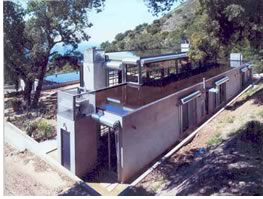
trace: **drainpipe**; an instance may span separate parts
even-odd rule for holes
[[[205,91],[206,87],[206,81],[204,77],[203,79],[203,88]]]

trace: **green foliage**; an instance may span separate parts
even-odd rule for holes
[[[182,32],[186,34],[191,43],[190,56],[194,59],[205,59],[210,57],[219,58],[224,58],[234,51],[238,48],[240,52],[244,53],[246,59],[253,60],[253,64],[255,65],[255,71],[259,73],[263,71],[263,5],[263,1],[255,0],[251,0],[247,1],[243,0],[199,0],[200,6],[196,16],[193,20],[191,19],[183,25],[184,30]],[[178,0],[147,0],[146,2],[153,14],[157,15],[171,9],[171,5]],[[179,8],[175,13],[182,12]]]
[[[159,15],[157,14],[163,13],[170,10],[174,3],[178,1],[182,2],[185,0],[143,0],[147,3],[146,4],[150,10],[154,15]]]
[[[206,0],[199,0],[202,8],[202,12],[207,14],[208,16],[207,24],[206,29],[207,34],[214,38],[218,39],[218,44],[223,47],[226,55],[232,52],[239,47],[240,50],[250,52],[250,56],[247,56],[248,59],[252,59],[259,68],[263,67],[262,63],[263,55],[262,51],[263,45],[263,1],[253,0],[249,1],[231,0],[214,1]]]
[[[263,118],[263,111],[261,111],[257,114],[262,118]]]
[[[41,120],[38,120],[31,122],[28,126],[26,130],[27,134],[32,137],[38,141],[45,140],[51,138],[53,138],[55,135],[55,127],[50,124],[44,119],[39,119]]]
[[[24,10],[18,5],[11,1],[5,1],[4,4],[4,50],[4,58],[5,56],[4,63],[4,81],[10,83],[14,83],[18,80],[18,76],[25,76],[26,68],[24,63],[28,62],[24,56],[24,47],[27,41],[23,33],[25,26],[24,18],[25,14]],[[18,65],[20,67],[15,67]]]
[[[215,136],[210,139],[207,143],[209,146],[212,146],[220,144],[223,140],[220,133],[217,133]]]
[[[88,12],[92,7],[99,11],[105,0],[80,0],[52,1],[36,0],[34,1],[27,1],[27,7],[25,9],[11,1],[4,1],[4,40],[5,54],[6,66],[11,71],[15,71],[17,77],[22,78],[25,82],[26,86],[24,94],[24,98],[29,106],[36,107],[38,103],[43,83],[43,80],[48,68],[49,63],[51,59],[59,53],[52,50],[55,45],[59,43],[63,43],[63,45],[71,46],[73,52],[81,41],[88,41],[89,37],[86,32],[86,29],[92,26],[88,19]],[[31,95],[33,82],[37,78],[39,82],[36,92],[31,100]]]

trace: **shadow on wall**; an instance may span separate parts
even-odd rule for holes
[[[208,148],[201,155],[197,153],[201,149],[194,149],[187,153],[181,155],[177,154],[168,160],[154,171],[155,173],[154,177],[150,177],[152,181],[153,181],[163,178],[165,184],[161,191],[162,196],[167,194],[172,195],[233,195],[263,195],[263,124],[257,121],[252,121],[247,123],[244,127],[235,132],[231,138],[217,146]],[[137,191],[133,190],[134,193],[138,192],[143,196],[142,187],[136,187]]]

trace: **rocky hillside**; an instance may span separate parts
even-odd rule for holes
[[[195,16],[196,8],[198,7],[199,3],[199,1],[197,0],[189,0],[179,6],[162,18],[160,20],[163,22],[161,27],[162,31],[167,31],[169,32],[177,30],[179,28],[189,20],[190,20]]]
[[[101,47],[107,51],[133,50],[142,50],[160,48],[178,48],[181,41],[186,39],[186,37],[183,30],[184,30],[183,25],[188,24],[192,22],[195,16],[196,11],[199,5],[199,0],[187,0],[176,8],[160,18],[161,19],[154,20],[152,24],[146,24],[146,23],[139,25],[133,30],[127,30],[126,32],[117,34],[114,41],[110,43],[109,41],[101,43]]]

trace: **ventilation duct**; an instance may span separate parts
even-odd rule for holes
[[[99,122],[99,123],[107,126],[112,128],[116,128],[116,127],[120,126],[120,123],[118,119],[115,119],[109,116],[110,115],[105,115],[102,113],[95,113],[91,115],[93,119],[94,119]]]
[[[108,61],[110,62],[106,62],[106,67],[110,69],[117,70],[122,70],[123,69],[123,65],[122,62],[114,61]]]

